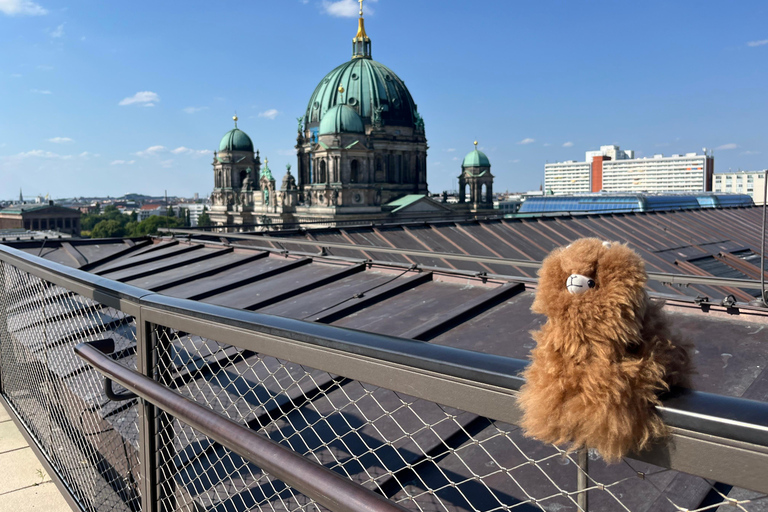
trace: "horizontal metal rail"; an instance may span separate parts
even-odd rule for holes
[[[74,348],[77,354],[106,377],[195,429],[251,462],[264,471],[334,512],[406,512],[406,509],[388,500],[382,496],[309,459],[278,443],[257,434],[248,428],[217,414],[146,377],[117,363],[88,343],[81,343]]]
[[[209,232],[194,230],[172,229],[171,232],[178,234],[188,234],[194,236],[237,239],[242,240],[256,240],[284,244],[289,244],[322,248],[338,249],[425,257],[435,259],[447,259],[451,260],[529,268],[540,268],[542,263],[538,261],[439,252],[411,249],[351,244],[335,242],[303,240],[261,235],[230,233],[213,234]],[[759,280],[725,278],[654,272],[647,272],[649,279],[669,284],[719,286],[729,286],[747,289],[763,289]]]
[[[231,345],[364,382],[516,425],[520,418],[516,394],[524,380],[518,376],[526,361],[404,339],[218,306],[155,294],[37,258],[11,248],[0,246],[0,259],[42,278],[104,303],[136,311],[144,321],[211,339],[224,340]],[[768,428],[768,403],[695,392],[688,392],[665,399],[659,411],[671,427],[672,437],[649,451],[633,455],[636,459],[762,492],[768,492]]]

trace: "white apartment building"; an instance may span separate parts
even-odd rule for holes
[[[209,212],[210,210],[210,206],[202,203],[181,203],[174,206],[174,210],[176,210],[177,215],[180,215],[179,211],[185,209],[189,210],[190,216],[190,226],[195,228],[198,224],[199,217],[207,206]]]
[[[712,155],[691,153],[666,157],[660,154],[644,158],[636,158],[632,150],[622,150],[616,145],[600,146],[600,150],[586,152],[584,162],[571,161],[545,164],[545,190],[557,194],[572,194],[590,192],[631,192],[642,193],[711,191],[714,166],[714,159]]]
[[[750,195],[756,205],[763,205],[765,201],[764,187],[765,171],[735,171],[719,173],[714,175],[713,191],[721,193],[734,193],[745,194]]]
[[[574,194],[590,192],[592,189],[591,180],[592,176],[591,169],[591,161],[579,162],[574,160],[570,161],[545,164],[545,191],[557,194]]]

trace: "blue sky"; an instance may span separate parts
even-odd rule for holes
[[[492,162],[497,191],[524,191],[540,187],[545,161],[582,160],[585,151],[614,143],[645,156],[715,149],[715,171],[768,168],[768,1],[568,1],[366,0],[366,28],[373,42],[373,57],[394,70],[406,82],[424,118],[429,142],[428,179],[432,192],[454,187],[462,159],[476,138]],[[52,197],[119,195],[131,192],[187,196],[212,190],[212,152],[238,112],[240,128],[247,132],[280,179],[287,163],[295,164],[296,118],[303,114],[312,91],[327,72],[349,59],[358,3],[351,0],[265,0],[161,2],[138,1],[0,0],[0,198],[50,193]]]

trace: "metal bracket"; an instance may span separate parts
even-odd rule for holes
[[[124,401],[137,398],[137,395],[131,392],[119,393],[115,393],[113,389],[113,384],[112,380],[105,376],[104,387],[104,392],[109,399],[113,401]],[[107,356],[113,353],[115,349],[115,344],[113,338],[106,338],[108,339],[95,340],[84,343],[91,346]]]

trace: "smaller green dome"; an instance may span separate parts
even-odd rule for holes
[[[319,135],[323,135],[341,133],[364,133],[364,126],[361,118],[354,109],[346,105],[337,105],[329,109],[323,116],[319,128]]]
[[[487,156],[482,152],[478,150],[474,150],[467,154],[464,159],[462,164],[462,168],[471,167],[490,167],[491,165],[489,160]]]
[[[253,152],[254,148],[253,144],[249,136],[244,132],[235,127],[234,129],[225,134],[221,140],[219,147],[219,152],[226,151],[242,151]]]

